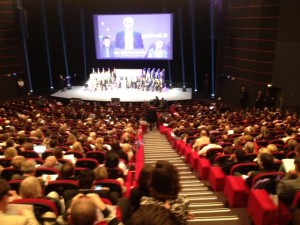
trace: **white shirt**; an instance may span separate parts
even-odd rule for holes
[[[133,42],[134,42],[133,37],[133,32],[131,31],[129,32],[125,31],[125,36],[124,34],[125,42],[125,49],[134,49]]]

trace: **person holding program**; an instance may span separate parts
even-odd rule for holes
[[[121,31],[116,34],[115,45],[116,48],[124,49],[128,50],[133,49],[142,49],[144,48],[143,41],[141,33],[133,30],[134,24],[134,19],[131,17],[126,17],[123,19],[124,31]]]

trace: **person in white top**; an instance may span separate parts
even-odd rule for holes
[[[212,148],[222,148],[222,146],[215,143],[218,141],[216,141],[216,137],[213,135],[211,135],[209,139],[210,143],[208,144],[198,151],[199,156],[204,155],[206,154],[207,150],[211,149]]]

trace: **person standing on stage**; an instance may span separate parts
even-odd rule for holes
[[[24,82],[22,78],[19,78],[18,83],[17,81],[18,88],[18,92],[19,96],[24,96],[25,92],[25,86]]]
[[[64,79],[63,75],[59,75],[59,85],[61,92],[65,91],[65,77]]]

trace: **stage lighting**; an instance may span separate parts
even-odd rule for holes
[[[197,89],[195,89],[194,92],[197,92]]]
[[[54,89],[52,85],[50,88],[52,91]]]
[[[213,92],[211,95],[212,100],[213,99],[215,98],[215,94]]]
[[[272,87],[272,84],[267,84],[268,89],[269,88]]]

